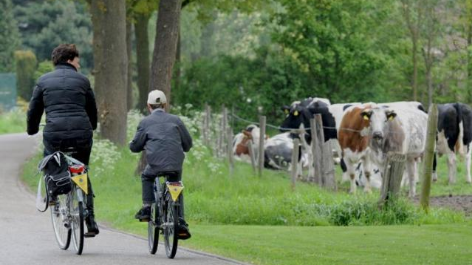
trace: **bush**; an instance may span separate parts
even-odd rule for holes
[[[37,64],[37,60],[35,54],[31,51],[15,51],[16,70],[17,82],[17,87],[18,95],[25,100],[28,101],[30,100],[34,86],[35,81],[34,78],[34,74],[36,70]]]

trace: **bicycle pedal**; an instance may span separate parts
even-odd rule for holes
[[[151,220],[149,219],[145,218],[147,219],[139,219],[140,222],[148,222]]]

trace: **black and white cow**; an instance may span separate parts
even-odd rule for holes
[[[447,104],[442,104],[438,105],[438,123],[437,148],[437,154],[440,156],[447,154],[448,158],[448,171],[449,183],[452,184],[456,182],[456,153],[465,158],[466,166],[466,182],[471,184],[471,174],[470,170],[471,164],[471,152],[472,130],[472,110],[468,105],[460,103],[451,103]],[[433,168],[433,180],[437,180],[436,165],[437,165],[436,156],[435,156]]]
[[[292,154],[294,145],[293,144],[293,138],[291,137],[289,132],[276,135],[266,140],[264,148],[265,152],[265,157],[264,166],[267,168],[283,170],[290,170],[292,165]],[[308,167],[308,160],[306,154],[300,154],[300,161],[301,167]]]

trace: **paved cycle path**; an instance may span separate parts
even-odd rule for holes
[[[202,265],[223,264],[242,264],[237,262],[203,253],[196,252],[179,248],[175,260],[168,260],[161,244],[156,255],[150,255],[147,246],[147,241],[142,238],[126,234],[106,228],[100,226],[100,233],[96,238],[86,239],[82,256],[77,256],[73,250],[64,251],[59,249],[55,240],[49,210],[45,213],[38,212],[35,207],[35,196],[26,190],[19,180],[21,165],[26,159],[34,155],[40,143],[40,137],[29,137],[25,134],[11,134],[7,135],[0,135],[0,265],[28,265],[32,264],[63,265],[85,264],[89,265],[154,264],[171,264],[175,265],[188,264]]]

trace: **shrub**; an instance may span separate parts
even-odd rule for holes
[[[28,101],[30,100],[34,86],[35,81],[34,78],[34,74],[36,70],[37,64],[37,60],[35,54],[31,51],[15,51],[16,70],[17,82],[17,87],[18,95],[25,100]]]

